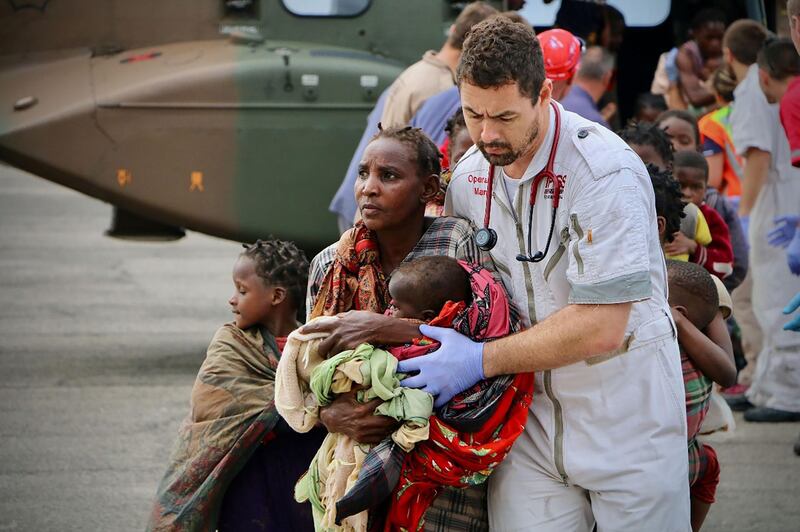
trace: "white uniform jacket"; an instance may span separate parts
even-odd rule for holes
[[[666,270],[658,236],[653,188],[647,170],[636,154],[614,132],[559,107],[562,127],[553,172],[564,181],[550,248],[544,260],[534,263],[517,261],[515,256],[545,250],[552,214],[553,183],[542,183],[538,190],[532,221],[531,250],[527,250],[529,202],[532,178],[546,166],[555,133],[554,109],[550,109],[550,125],[543,143],[522,178],[515,199],[510,199],[501,167],[495,168],[490,225],[499,237],[491,254],[510,293],[531,326],[569,304],[605,304],[634,301],[622,349],[557,369],[537,373],[534,398],[526,430],[490,481],[490,524],[497,530],[525,529],[538,519],[524,514],[546,511],[531,504],[539,485],[531,479],[531,469],[563,486],[576,485],[591,492],[630,492],[631,500],[616,505],[625,513],[628,505],[640,507],[624,519],[619,512],[612,518],[611,529],[641,529],[643,522],[662,530],[685,530],[688,522],[688,494],[685,408],[682,375],[674,327],[667,303]],[[470,219],[480,228],[484,222],[489,164],[475,146],[457,164],[447,192],[444,213]],[[592,501],[592,508],[600,525],[599,501]]]

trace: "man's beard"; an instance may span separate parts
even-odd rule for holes
[[[516,150],[508,143],[501,141],[486,143],[480,140],[476,143],[479,149],[490,164],[502,167],[509,165],[516,161],[531,145],[539,135],[539,122],[533,124],[528,132],[526,140],[522,147]],[[508,150],[504,153],[496,154],[487,153],[486,148],[496,148]]]

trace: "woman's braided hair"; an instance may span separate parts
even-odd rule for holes
[[[408,126],[396,126],[385,128],[379,123],[378,126],[379,131],[373,136],[370,142],[382,138],[393,139],[411,146],[415,150],[420,177],[426,177],[433,174],[438,175],[441,173],[441,162],[440,164],[441,153],[433,141],[419,128]]]
[[[293,304],[297,310],[298,320],[303,321],[305,317],[305,305],[304,298],[308,280],[309,262],[304,252],[292,242],[275,239],[259,240],[252,244],[242,244],[245,249],[240,255],[249,258],[254,261],[256,273],[267,286],[280,286],[286,289]]]

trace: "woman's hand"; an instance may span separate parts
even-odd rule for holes
[[[376,444],[382,441],[398,427],[400,423],[389,417],[374,414],[374,410],[382,403],[381,399],[377,398],[367,403],[361,403],[356,400],[357,390],[352,391],[338,396],[329,406],[320,408],[320,420],[329,432],[343,434],[360,443],[367,444]]]
[[[338,319],[326,320],[308,324],[300,328],[303,334],[322,332],[329,333],[328,337],[321,341],[317,351],[321,356],[327,358],[329,354],[336,354],[346,350],[353,349],[362,343],[379,344],[400,344],[409,342],[414,338],[420,336],[418,325],[405,320],[367,311],[351,311],[337,315]]]

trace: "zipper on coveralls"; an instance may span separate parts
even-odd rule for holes
[[[568,487],[568,480],[563,463],[563,412],[561,404],[555,397],[552,390],[552,376],[550,370],[544,372],[545,393],[553,405],[554,411],[556,433],[554,440],[554,463],[564,485]],[[522,226],[519,221],[523,215],[523,205],[522,201],[523,191],[521,186],[517,193],[516,212],[512,212],[516,228],[519,252],[526,255],[525,239]],[[534,294],[529,266],[523,265],[524,274],[527,294],[530,320],[532,325],[536,323],[535,305]],[[510,198],[506,187],[506,196],[511,204]],[[497,202],[504,206],[503,202]]]
[[[579,223],[577,218],[577,214],[573,213],[569,216],[574,230],[578,238],[574,245],[573,250],[573,254],[576,261],[578,275],[583,275],[584,271],[584,265],[579,249],[579,242],[583,239],[584,235],[583,231]]]
[[[558,247],[551,258],[545,266],[543,274],[545,281],[549,280],[549,275],[558,263],[566,250],[565,242],[568,242],[569,232],[569,227],[564,227],[561,233]]]
[[[555,397],[552,387],[552,375],[551,370],[544,371],[544,385],[546,394],[553,404],[555,427],[555,433],[553,445],[554,451],[554,464],[559,475],[564,485],[568,487],[568,477],[564,468],[563,451],[564,426],[563,421],[563,412],[561,404]]]

